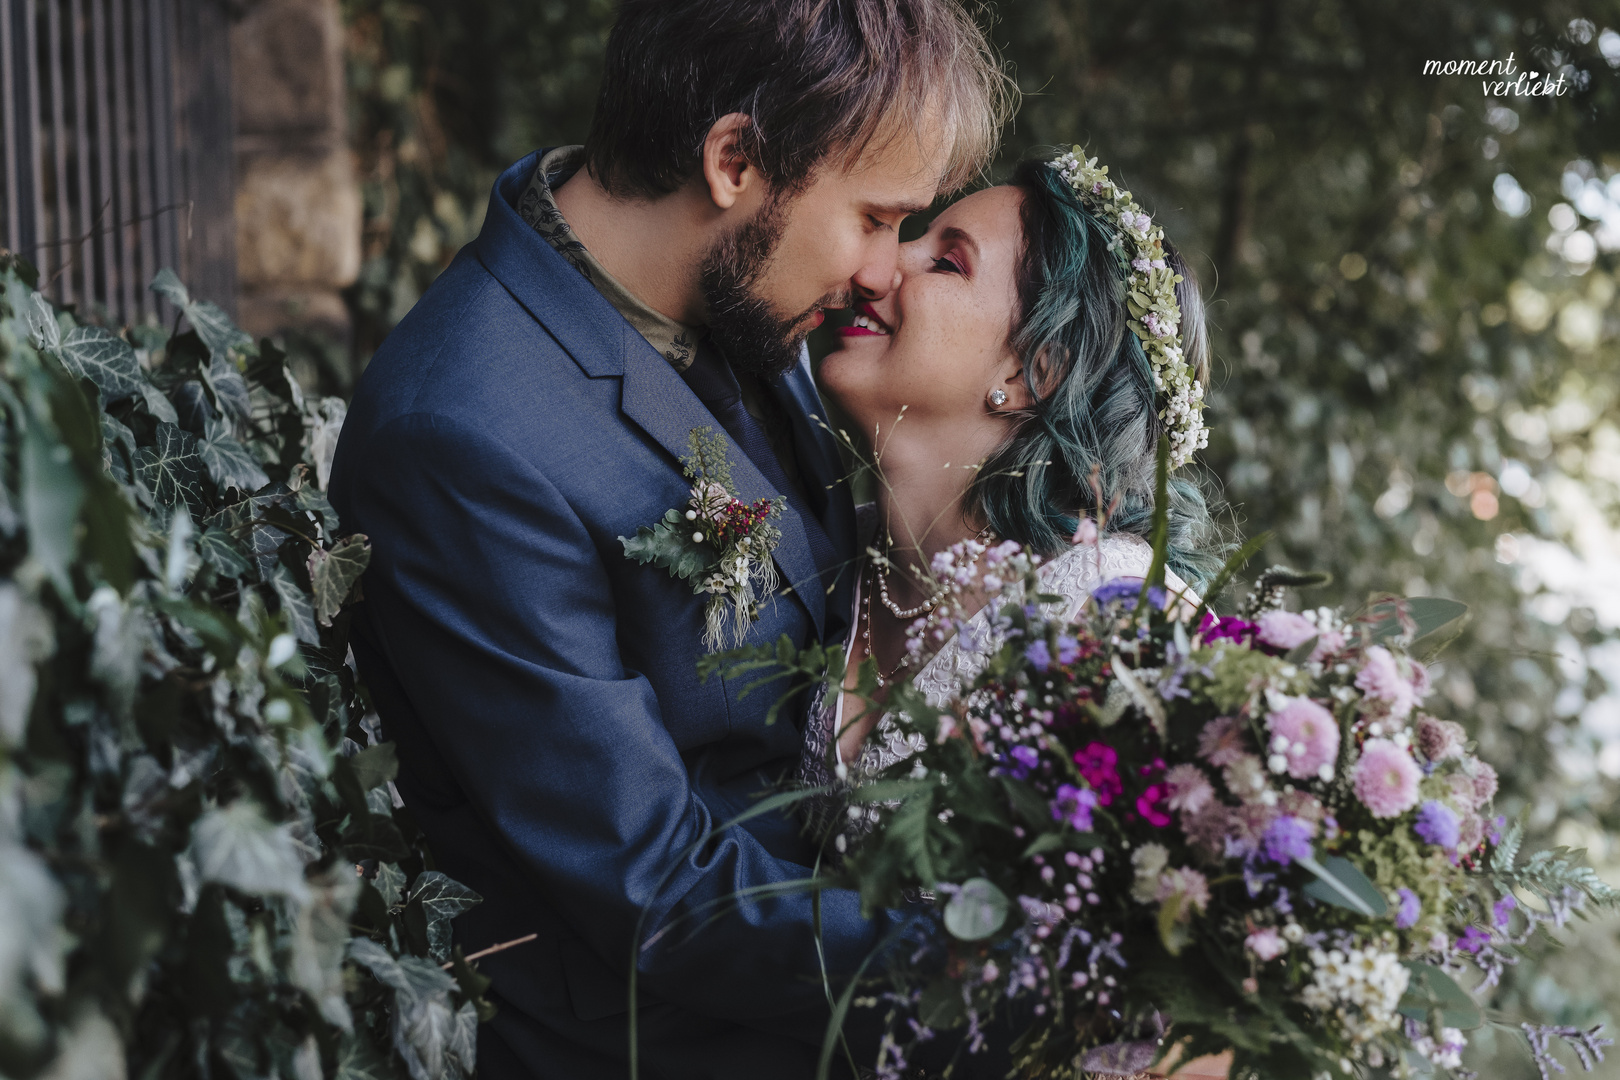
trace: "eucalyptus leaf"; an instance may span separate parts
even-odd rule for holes
[[[992,936],[1005,924],[1011,905],[1007,896],[992,882],[985,878],[977,877],[966,880],[950,899],[944,908],[943,919],[946,930],[954,937],[963,941],[980,941]]]
[[[1425,1023],[1438,1011],[1443,1026],[1466,1030],[1478,1029],[1484,1023],[1482,1010],[1471,996],[1444,971],[1430,964],[1418,962],[1405,962],[1404,966],[1411,972],[1407,991],[1398,1007],[1400,1014]]]
[[[1319,901],[1351,910],[1368,917],[1376,917],[1387,913],[1388,903],[1381,891],[1363,872],[1347,859],[1339,856],[1327,856],[1319,861],[1314,858],[1297,859],[1298,864],[1315,875],[1317,879],[1306,884],[1302,890],[1305,894]]]

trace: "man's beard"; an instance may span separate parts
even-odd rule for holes
[[[704,256],[700,269],[700,286],[708,308],[710,337],[736,371],[761,376],[778,376],[796,365],[802,344],[813,326],[812,319],[817,309],[846,306],[850,297],[844,288],[829,293],[803,312],[786,319],[777,314],[768,300],[754,291],[785,229],[787,198],[774,194],[756,215],[717,241]]]

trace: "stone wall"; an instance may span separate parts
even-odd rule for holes
[[[256,336],[297,328],[347,340],[350,320],[339,290],[353,283],[360,269],[361,198],[346,134],[344,31],[337,0],[255,0],[231,30],[232,99],[235,120],[237,308],[240,325]]]

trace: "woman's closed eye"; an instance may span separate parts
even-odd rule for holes
[[[961,274],[965,272],[963,268],[951,254],[934,258],[933,263],[934,269],[943,272]]]

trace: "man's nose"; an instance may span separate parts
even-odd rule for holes
[[[884,257],[871,259],[861,267],[852,280],[855,292],[861,299],[870,300],[879,299],[898,287],[900,276],[897,248],[890,248]]]

